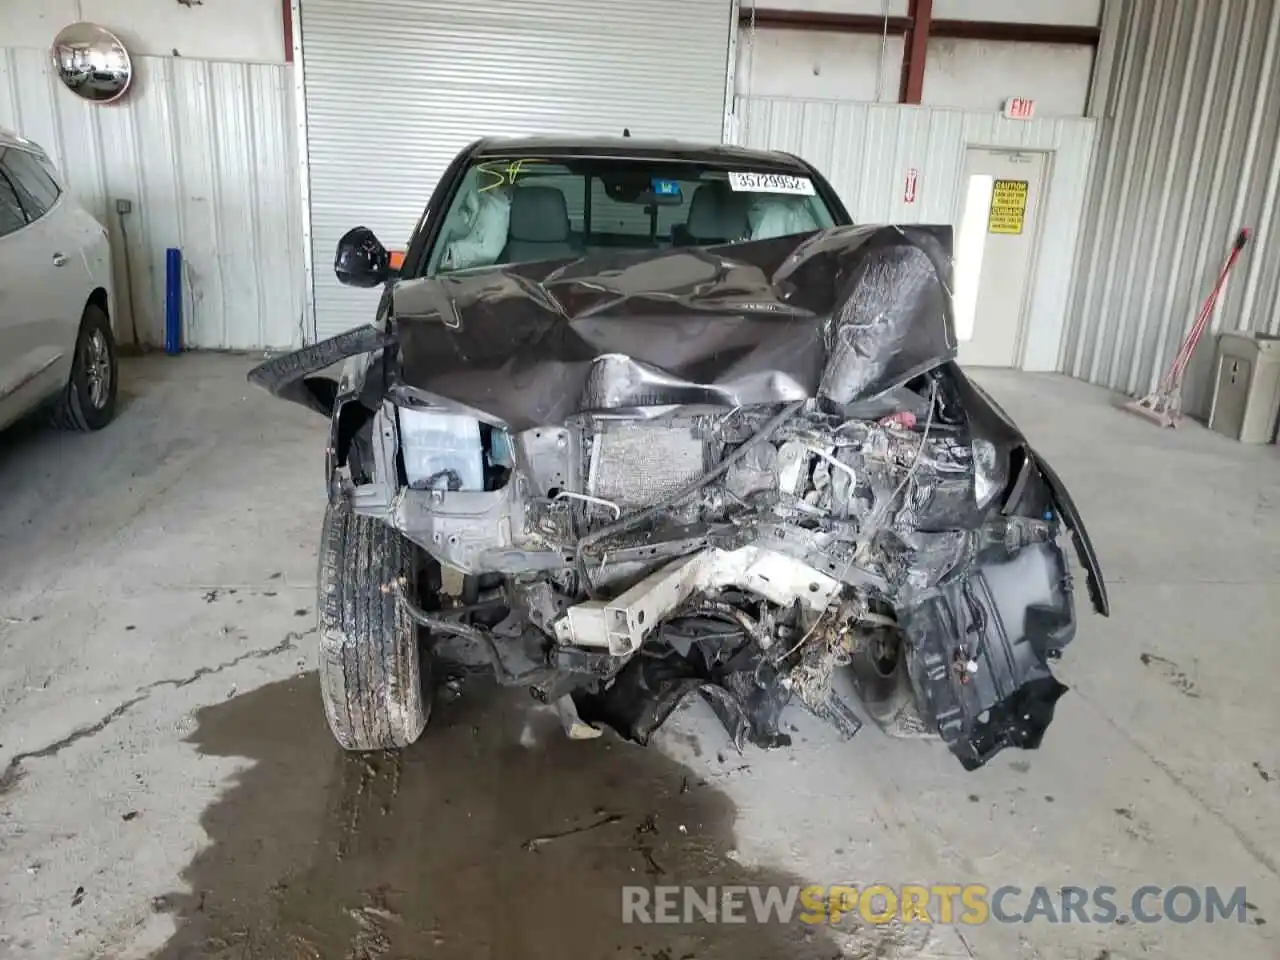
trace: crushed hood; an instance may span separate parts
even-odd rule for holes
[[[429,397],[445,400],[517,431],[557,423],[578,412],[703,403],[734,406],[822,397],[840,405],[875,396],[955,357],[956,342],[951,301],[951,227],[860,226],[725,246],[593,253],[576,259],[533,262],[401,282],[394,288],[394,339],[398,344],[398,368],[391,380]]]

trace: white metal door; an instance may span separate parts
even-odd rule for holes
[[[12,395],[13,399],[39,397],[63,381],[70,371],[81,313],[92,289],[84,248],[85,236],[76,207],[66,195],[57,193],[58,188],[30,154],[14,150],[0,152],[0,184],[5,191],[0,200],[8,209],[15,195],[28,214],[38,218],[14,231],[10,213],[0,245],[0,349],[5,357],[0,379],[0,399]]]
[[[956,235],[955,304],[960,363],[975,366],[1012,367],[1019,364],[1029,287],[1034,268],[1037,213],[1043,189],[1046,157],[1044,153],[970,148],[967,152],[958,231]]]
[[[379,292],[341,288],[331,272],[335,245],[341,235],[355,225],[369,226],[390,249],[403,248],[436,182],[458,150],[480,137],[558,134],[621,135],[625,127],[636,138],[671,137],[718,144],[722,137],[729,44],[733,24],[733,0],[486,0],[476,3],[441,0],[374,4],[363,0],[301,0],[299,14],[304,72],[313,297],[317,335],[323,338],[372,319]]]
[[[75,277],[64,276],[65,271],[83,271],[79,250],[68,249],[64,218],[60,214],[65,204],[60,204],[40,220],[0,238],[0,418],[0,423],[8,419],[2,410],[6,396],[24,404],[49,391],[51,384],[64,377],[72,359],[76,327],[89,290]],[[79,304],[72,306],[73,298],[79,296]],[[74,311],[74,322],[67,318]]]

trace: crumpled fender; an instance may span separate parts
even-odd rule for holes
[[[1079,561],[1086,572],[1087,585],[1092,605],[1098,614],[1110,617],[1109,597],[1099,561],[1081,515],[1062,480],[1042,456],[1030,449],[1031,456],[1049,486],[1063,522],[1071,532],[1072,542]]]
[[[1110,616],[1109,599],[1099,560],[1081,515],[1065,484],[1041,454],[1033,449],[1020,429],[992,396],[970,378],[958,364],[953,363],[948,366],[951,377],[956,386],[958,398],[965,410],[974,434],[995,442],[1007,451],[1016,446],[1026,452],[1020,476],[1013,478],[1006,511],[1018,505],[1024,493],[1036,491],[1038,480],[1042,480],[1052,499],[1055,512],[1070,532],[1077,557],[1086,573],[1089,595],[1093,607],[1099,615]]]
[[[248,381],[266,390],[276,397],[298,403],[327,417],[332,416],[337,398],[338,382],[329,377],[314,376],[321,371],[354,356],[383,349],[395,343],[394,337],[371,325],[356,328],[299,350],[273,358],[253,368],[247,375]]]

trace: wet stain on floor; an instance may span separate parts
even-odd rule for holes
[[[154,959],[403,960],[423,958],[627,958],[631,960],[713,960],[717,958],[829,958],[840,953],[826,928],[792,924],[623,924],[623,885],[799,885],[800,878],[746,867],[733,860],[735,811],[727,796],[697,782],[687,769],[657,751],[606,737],[584,742],[565,738],[553,712],[535,710],[526,692],[473,689],[458,701],[438,704],[424,739],[402,754],[348,755],[336,748],[324,723],[315,675],[275,684],[200,711],[192,740],[205,755],[245,757],[256,762],[201,818],[211,842],[182,874],[192,891],[157,897],[155,909],[174,913],[178,930]]]

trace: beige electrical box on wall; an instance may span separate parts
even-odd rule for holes
[[[1219,336],[1215,386],[1209,418],[1209,428],[1244,443],[1263,444],[1275,442],[1280,409],[1280,337],[1263,334],[1224,333]]]

